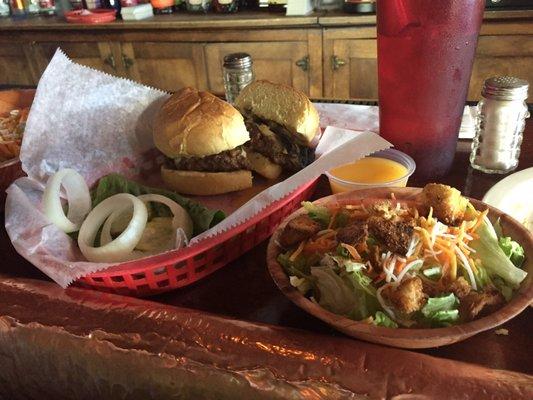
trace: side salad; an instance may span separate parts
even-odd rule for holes
[[[306,201],[302,204],[308,213],[297,216],[288,223],[278,238],[279,244],[284,250],[277,259],[289,277],[291,284],[310,299],[331,312],[384,327],[395,328],[399,327],[422,328],[450,326],[478,318],[494,311],[509,301],[527,274],[521,267],[525,260],[524,249],[512,238],[498,234],[499,226],[494,226],[487,216],[488,210],[478,210],[456,189],[441,184],[428,184],[416,202],[401,202],[394,199],[376,202],[333,207],[319,206]]]

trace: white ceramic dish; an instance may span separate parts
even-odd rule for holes
[[[533,167],[515,173],[502,180],[492,187],[486,194],[483,199],[484,202],[508,214],[526,226],[533,233]]]

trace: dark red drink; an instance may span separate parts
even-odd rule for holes
[[[444,175],[449,169],[453,161],[461,119],[463,113],[485,1],[480,0],[377,0],[378,40],[378,71],[380,118],[380,133],[398,149],[412,156],[417,164],[417,177],[434,178]]]

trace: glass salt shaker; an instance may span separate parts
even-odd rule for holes
[[[517,166],[526,118],[530,116],[526,102],[528,95],[528,81],[519,78],[504,76],[488,78],[485,82],[481,93],[482,97],[477,106],[476,132],[472,145],[470,163],[473,168],[488,173],[506,173],[514,170]]]
[[[229,103],[233,104],[239,93],[243,89],[254,80],[254,75],[252,65],[253,65],[251,56],[246,53],[232,53],[234,54],[229,54],[224,57],[223,72],[223,77],[226,99]]]

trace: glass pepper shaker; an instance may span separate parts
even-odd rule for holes
[[[506,173],[514,170],[517,166],[526,118],[530,116],[526,102],[528,95],[528,81],[519,78],[504,76],[488,78],[485,82],[481,93],[482,97],[477,106],[476,132],[472,145],[470,163],[473,168],[488,173]]]
[[[226,55],[224,58],[223,71],[223,76],[226,98],[229,103],[233,104],[241,90],[254,80],[253,65],[251,56],[246,53],[234,53]]]

